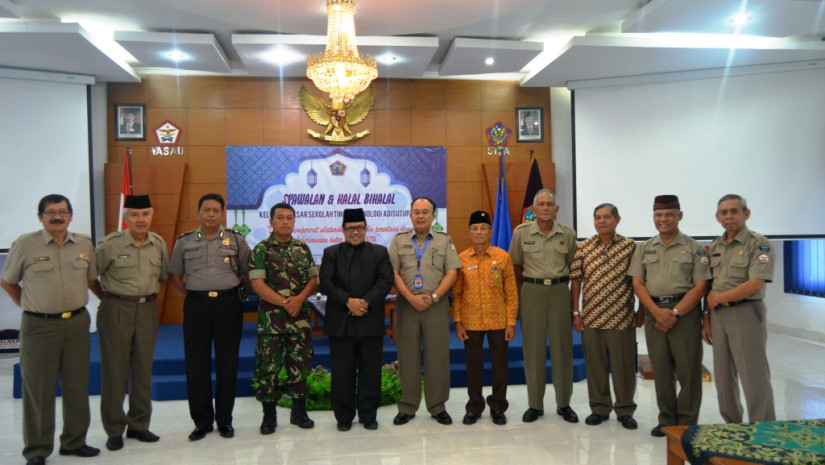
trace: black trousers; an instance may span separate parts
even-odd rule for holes
[[[464,341],[465,351],[465,357],[467,369],[468,393],[469,399],[465,407],[466,412],[476,415],[481,415],[485,408],[485,400],[482,393],[484,370],[483,343],[486,333],[489,348],[492,371],[492,394],[485,399],[491,410],[502,413],[506,411],[509,405],[506,397],[508,381],[508,351],[509,343],[504,339],[505,329],[500,330],[478,331],[467,330],[468,339]]]
[[[238,356],[243,324],[241,303],[237,294],[233,292],[214,298],[193,296],[189,293],[184,302],[184,314],[183,329],[188,400],[191,417],[197,427],[204,427],[216,422],[220,425],[231,424],[235,399],[238,365]],[[212,401],[212,348],[214,342],[216,383],[214,409]]]
[[[377,410],[381,402],[381,369],[383,358],[383,336],[369,337],[334,337],[330,336],[331,362],[331,401],[335,417],[338,422],[353,422],[357,410],[359,419],[362,423],[375,420]],[[358,388],[356,392],[356,376]]]

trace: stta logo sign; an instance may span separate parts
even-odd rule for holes
[[[153,130],[157,140],[158,146],[151,148],[152,155],[159,156],[167,156],[174,155],[181,156],[185,153],[183,147],[177,147],[181,135],[182,129],[174,124],[170,120],[166,120]]]

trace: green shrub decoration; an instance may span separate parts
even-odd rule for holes
[[[331,383],[331,374],[324,366],[317,366],[310,373],[307,379],[307,411],[332,410],[330,395]],[[401,399],[401,385],[398,375],[398,365],[396,361],[382,366],[381,383],[381,406],[396,404]],[[288,395],[284,395],[278,402],[279,407],[291,408],[293,399]],[[279,374],[280,381],[285,381],[287,376],[283,367]]]

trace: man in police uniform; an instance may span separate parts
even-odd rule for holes
[[[452,423],[452,419],[445,409],[445,404],[449,397],[450,380],[449,367],[449,305],[447,293],[457,278],[457,270],[461,268],[461,263],[452,241],[447,234],[430,230],[435,217],[436,205],[430,198],[418,197],[412,203],[410,216],[414,229],[396,235],[390,244],[389,253],[394,271],[394,282],[398,295],[396,304],[399,375],[402,387],[402,398],[398,404],[398,413],[394,419],[394,425],[404,425],[416,415],[421,399],[421,365],[423,341],[424,386],[426,407],[431,416],[441,424],[448,425]]]
[[[243,236],[238,232],[222,227],[226,202],[220,194],[210,193],[199,198],[198,210],[199,228],[179,236],[173,248],[169,271],[171,285],[185,295],[183,327],[188,399],[190,415],[196,427],[189,436],[191,441],[199,440],[213,430],[213,421],[217,423],[220,435],[225,438],[233,438],[232,414],[234,406],[238,364],[239,345],[241,340],[243,319],[240,294],[248,271],[250,250]],[[212,347],[214,343],[216,382],[214,409],[212,397],[211,378]]]
[[[100,340],[101,364],[101,416],[104,429],[108,437],[106,448],[113,451],[123,448],[123,433],[142,442],[156,442],[160,438],[149,430],[152,408],[151,400],[152,372],[159,317],[156,298],[167,278],[168,254],[165,242],[159,235],[149,231],[154,213],[148,195],[125,197],[123,217],[128,225],[128,230],[112,233],[104,238],[96,249],[103,297],[97,315],[97,328]],[[129,411],[125,413],[123,407],[128,381]]]
[[[521,318],[525,372],[528,395],[528,408],[521,419],[525,422],[532,422],[544,414],[543,401],[546,384],[546,362],[547,340],[549,330],[552,377],[558,414],[566,421],[576,423],[579,419],[570,405],[573,384],[572,297],[568,286],[569,268],[576,252],[576,233],[571,227],[555,221],[558,210],[555,193],[549,189],[540,189],[534,197],[533,210],[537,219],[533,222],[521,224],[514,231],[509,250],[520,290]]]
[[[68,199],[61,195],[53,194],[40,199],[37,213],[44,230],[22,235],[12,244],[4,268],[0,285],[23,311],[20,332],[20,367],[22,379],[24,456],[28,465],[42,465],[54,449],[56,384],[59,378],[62,387],[63,431],[60,437],[60,454],[90,457],[99,454],[99,449],[85,445],[90,419],[88,392],[90,348],[90,317],[85,307],[88,301],[88,289],[100,296],[97,280],[97,264],[93,244],[88,236],[67,232],[72,218],[72,207]]]
[[[262,404],[264,414],[260,429],[261,434],[273,434],[277,425],[276,404],[283,394],[288,392],[292,398],[291,423],[303,429],[314,428],[314,423],[308,416],[306,410],[306,389],[313,353],[310,309],[305,300],[317,289],[317,273],[311,251],[305,243],[292,237],[295,224],[295,209],[287,203],[278,203],[270,209],[270,223],[272,234],[256,245],[250,256],[249,278],[253,289],[260,298],[259,303],[257,330],[255,384],[257,388],[256,397]],[[279,377],[281,367],[285,368],[287,379],[283,383]]]
[[[710,331],[703,327],[703,336],[708,343],[712,342],[715,381],[720,412],[724,420],[729,423],[741,423],[743,419],[743,410],[739,395],[739,381],[740,377],[747,405],[749,422],[776,420],[769,368],[766,352],[766,307],[763,300],[766,292],[765,284],[772,281],[775,257],[775,253],[769,241],[763,236],[748,229],[746,223],[751,213],[744,198],[734,194],[727,194],[718,201],[716,217],[725,230],[725,234],[714,240],[710,247],[712,276],[712,289],[707,298],[710,311]]]
[[[654,200],[654,223],[659,234],[640,245],[634,253],[628,274],[633,277],[633,288],[645,312],[639,319],[645,318],[645,333],[648,352],[653,370],[658,409],[658,425],[651,430],[651,436],[663,437],[662,426],[696,424],[701,404],[702,388],[701,298],[705,295],[710,277],[709,261],[704,247],[678,229],[678,225],[683,216],[677,195],[659,195]],[[680,390],[677,397],[675,386],[675,371],[679,374]]]

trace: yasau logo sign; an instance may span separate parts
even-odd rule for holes
[[[182,130],[168,119],[153,130],[157,140],[158,146],[152,148],[152,155],[159,156],[182,156],[184,153],[183,147],[177,147]]]

